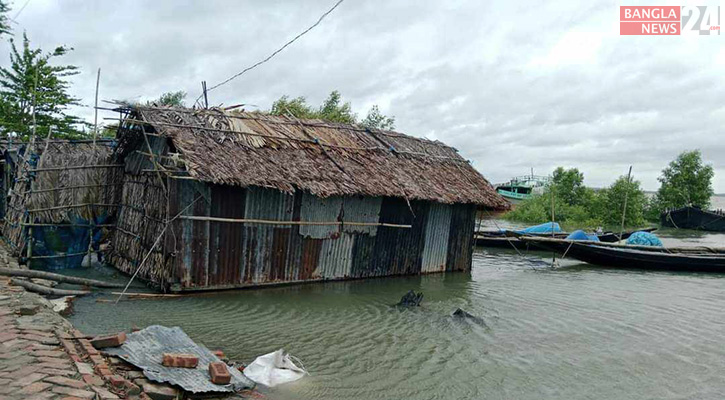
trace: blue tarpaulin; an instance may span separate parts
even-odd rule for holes
[[[582,241],[591,241],[600,242],[599,238],[595,235],[590,235],[588,234],[582,230],[578,230],[574,231],[566,237],[567,240]]]
[[[90,242],[90,233],[92,229],[92,248],[97,251],[102,233],[100,228],[95,226],[106,223],[107,215],[95,217],[91,222],[78,216],[74,217],[70,223],[78,226],[51,226],[35,227],[32,231],[33,245],[33,257],[45,257],[50,256],[54,258],[38,258],[32,260],[32,267],[40,269],[57,270],[69,268],[77,268],[81,266],[83,259],[87,253]]]
[[[558,233],[562,231],[558,223],[554,222],[548,222],[538,225],[529,227],[522,230],[514,231],[521,234],[543,234]]]

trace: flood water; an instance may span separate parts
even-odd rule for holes
[[[193,339],[213,349],[222,348],[230,358],[250,362],[257,356],[282,347],[301,359],[312,376],[265,392],[274,399],[720,399],[725,392],[725,275],[635,271],[603,269],[567,260],[552,268],[551,254],[530,252],[520,256],[515,251],[475,249],[472,273],[463,273],[303,285],[162,300],[121,301],[117,306],[90,297],[77,300],[72,322],[85,333],[97,334],[156,324],[182,327]],[[666,244],[725,246],[725,235],[678,231],[662,231]],[[425,293],[422,306],[410,309],[391,307],[410,289]],[[450,314],[458,307],[484,319],[485,325],[453,319]]]

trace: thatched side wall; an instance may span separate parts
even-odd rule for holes
[[[122,194],[120,200],[123,205],[118,215],[116,229],[111,241],[111,246],[107,255],[111,263],[118,269],[129,274],[133,274],[141,263],[163,231],[167,215],[167,202],[164,188],[155,174],[144,173],[137,175],[128,174],[124,177]],[[167,251],[161,246],[156,246],[147,259],[140,277],[164,287],[170,274],[165,270]]]
[[[16,172],[12,185],[3,232],[5,238],[18,255],[26,255],[28,240],[31,234],[37,240],[43,240],[43,235],[38,232],[51,227],[85,230],[87,236],[91,225],[111,225],[118,211],[123,169],[109,159],[112,153],[111,142],[103,140],[94,144],[90,142],[44,141],[23,145],[15,168]],[[54,252],[53,256],[64,257],[63,242],[56,239],[56,243],[33,243],[33,247]]]

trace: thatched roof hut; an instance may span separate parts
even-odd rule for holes
[[[124,105],[118,109],[123,115],[117,139],[119,143],[114,162],[125,164],[126,177],[111,258],[119,269],[132,273],[141,267],[140,276],[172,290],[224,288],[276,283],[463,270],[470,270],[476,208],[506,209],[509,205],[455,149],[440,142],[351,125],[218,109],[191,109]],[[150,267],[139,266],[147,253]]]
[[[403,197],[412,200],[425,200],[448,204],[462,203],[475,204],[492,209],[507,209],[509,205],[493,188],[490,183],[451,147],[439,142],[410,136],[395,132],[364,128],[359,126],[315,120],[307,120],[249,112],[226,112],[220,109],[196,110],[172,108],[136,107],[133,117],[153,126],[157,133],[169,137],[179,153],[183,154],[183,161],[190,176],[204,182],[245,187],[254,186],[273,188],[290,193],[297,189],[322,197],[353,195]]]

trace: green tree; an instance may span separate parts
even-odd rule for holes
[[[645,222],[645,209],[647,205],[647,197],[642,189],[639,181],[633,180],[628,181],[628,176],[620,176],[612,185],[607,188],[601,190],[596,193],[590,208],[596,219],[601,220],[603,224],[611,227],[615,227],[620,225],[622,221],[622,215],[624,207],[625,197],[627,201],[625,217],[625,226],[632,227],[642,226]]]
[[[299,97],[291,99],[285,95],[273,103],[270,114],[277,115],[282,115],[286,116],[290,114],[295,117],[308,119],[311,118],[316,118],[315,112],[307,103],[305,97]]]
[[[552,182],[556,195],[569,205],[580,205],[588,203],[591,199],[591,190],[585,187],[583,183],[584,179],[584,175],[576,168],[565,169],[562,167],[557,167],[552,174]]]
[[[352,108],[350,102],[343,102],[341,95],[338,91],[333,91],[322,104],[319,108],[315,108],[309,105],[305,97],[290,98],[288,95],[283,96],[274,102],[269,112],[271,115],[281,115],[286,116],[291,115],[298,118],[311,119],[319,119],[332,122],[336,122],[352,124],[358,124],[357,115],[352,112]],[[394,129],[394,117],[389,117],[382,114],[377,106],[373,106],[369,111],[366,118],[361,121],[360,125],[371,128],[386,129]]]
[[[33,130],[33,114],[35,114],[36,128],[44,135],[50,127],[53,127],[53,138],[78,138],[84,135],[77,127],[84,124],[79,118],[68,114],[68,107],[79,104],[78,99],[73,97],[68,93],[69,85],[67,78],[79,73],[78,67],[71,65],[52,65],[51,61],[68,53],[73,49],[63,46],[57,47],[53,52],[43,53],[41,49],[31,49],[29,40],[24,33],[22,49],[18,49],[13,39],[11,41],[10,68],[0,67],[0,99],[4,122],[3,130],[5,134],[14,133],[21,138],[28,138]]]
[[[4,34],[10,33],[11,28],[9,22],[9,18],[8,20],[7,13],[11,10],[7,4],[4,0],[0,0],[0,36]]]
[[[373,105],[371,109],[369,110],[367,116],[359,124],[365,127],[386,130],[391,130],[395,129],[395,118],[386,116],[381,113],[377,105]]]
[[[661,184],[655,199],[655,206],[660,212],[666,208],[676,208],[689,205],[705,208],[709,207],[711,198],[714,192],[712,186],[712,180],[714,173],[712,166],[704,164],[700,150],[683,152],[664,169],[658,179]]]
[[[162,94],[158,99],[146,102],[146,105],[151,106],[162,106],[185,107],[185,100],[187,93],[183,91],[175,91],[173,92],[167,92]]]
[[[327,121],[354,124],[357,122],[357,116],[352,111],[350,102],[342,102],[341,96],[338,91],[333,91],[323,103],[319,109],[316,117]]]

